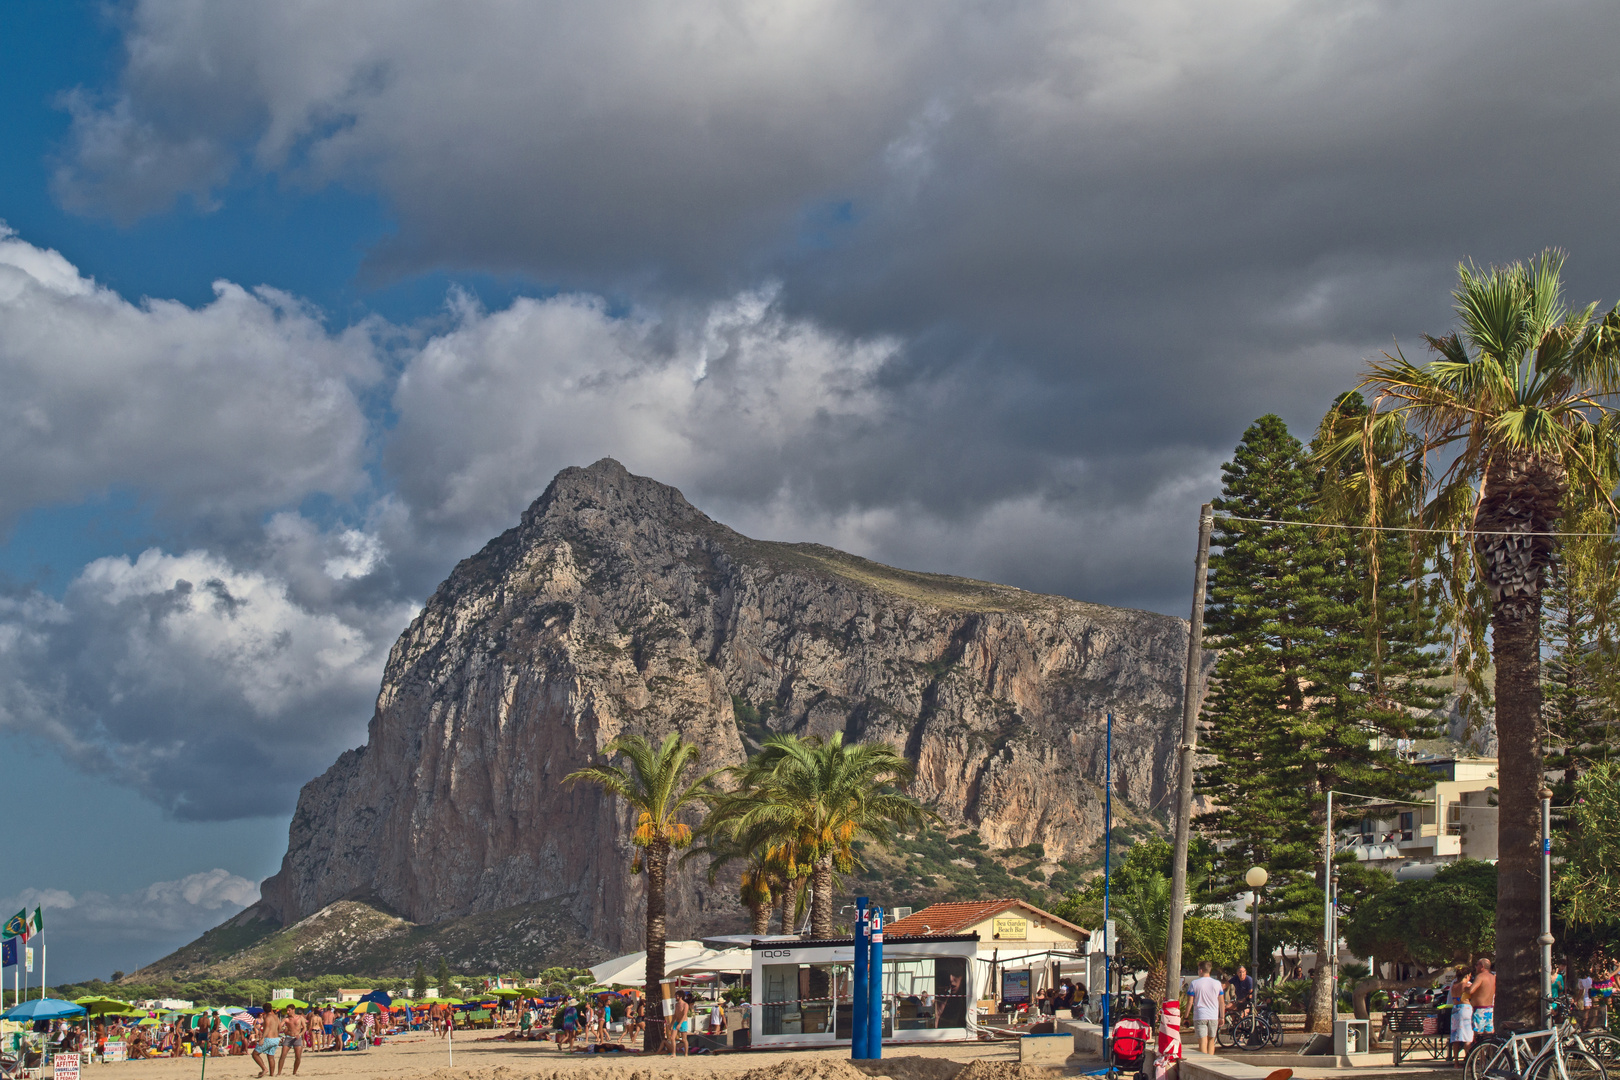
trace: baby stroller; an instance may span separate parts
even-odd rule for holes
[[[1154,1038],[1155,1006],[1150,1002],[1143,1006],[1138,1017],[1127,1017],[1115,1025],[1110,1038],[1108,1062],[1108,1074],[1111,1078],[1129,1074],[1139,1079],[1143,1076],[1142,1066],[1145,1052],[1150,1039]]]

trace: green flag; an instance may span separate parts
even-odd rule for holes
[[[0,938],[8,939],[20,936],[26,938],[29,931],[29,926],[26,908],[8,920],[0,934]]]
[[[34,933],[41,932],[43,928],[42,915],[42,908],[37,906],[33,918]]]

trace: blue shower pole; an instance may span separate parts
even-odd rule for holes
[[[869,940],[867,928],[868,897],[856,897],[857,914],[854,930],[853,989],[851,1060],[865,1060],[868,1055],[867,1034],[869,1023]]]
[[[870,1010],[867,1032],[868,1060],[880,1060],[882,1055],[883,1010],[884,1004],[882,956],[883,950],[883,908],[879,905],[873,908],[870,933],[869,975],[870,979],[869,1002]]]

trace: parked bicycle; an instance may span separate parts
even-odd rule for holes
[[[1620,1048],[1608,1043],[1613,1037],[1606,1032],[1579,1032],[1564,1009],[1565,1018],[1551,1028],[1478,1037],[1470,1047],[1464,1062],[1464,1080],[1610,1080],[1604,1057]]]

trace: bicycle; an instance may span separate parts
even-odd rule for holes
[[[1265,1046],[1272,1037],[1271,1027],[1263,1016],[1251,1008],[1241,1013],[1228,1012],[1225,1021],[1217,1027],[1216,1040],[1218,1045],[1225,1048],[1240,1046],[1245,1049],[1254,1050]]]
[[[1284,1037],[1283,1024],[1281,1018],[1270,1001],[1266,1000],[1259,1003],[1257,1013],[1259,1020],[1266,1024],[1267,1034],[1267,1040],[1271,1046],[1277,1047],[1282,1045]]]
[[[1474,1041],[1464,1060],[1464,1080],[1608,1080],[1608,1071],[1602,1059],[1588,1045],[1583,1036],[1566,1018],[1557,1027],[1490,1037]]]

